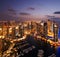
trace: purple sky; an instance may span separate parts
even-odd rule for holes
[[[60,16],[60,0],[0,0],[0,20],[4,19],[3,20],[14,20],[14,19],[17,20],[18,19],[18,20],[21,19],[21,20],[28,19],[30,20],[30,19],[35,19],[38,18],[38,19],[44,17],[45,18],[46,16],[49,17],[49,18],[53,16],[55,16],[57,19],[58,17],[60,18],[59,16]],[[44,16],[45,16],[45,17]]]

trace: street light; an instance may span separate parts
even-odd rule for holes
[[[43,26],[44,24],[42,21],[41,25]]]
[[[1,35],[0,37],[1,39]]]
[[[19,29],[19,26],[16,26],[16,29]]]
[[[55,27],[57,27],[56,23],[54,26]]]
[[[1,28],[0,28],[1,31],[3,29]]]
[[[9,33],[13,32],[12,31],[12,28],[9,28]]]

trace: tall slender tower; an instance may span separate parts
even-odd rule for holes
[[[44,37],[47,38],[47,23],[45,21],[44,26]]]
[[[58,40],[58,28],[57,24],[54,23],[53,26],[54,37],[54,41],[57,42]]]

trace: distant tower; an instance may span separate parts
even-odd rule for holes
[[[15,30],[15,26],[12,30],[12,37],[15,38],[15,33],[16,35]]]
[[[40,31],[39,30],[39,25],[40,24],[36,23],[37,27],[36,30],[37,28],[37,30],[38,35]]]
[[[31,31],[33,28],[33,22],[31,20]]]
[[[48,29],[47,31],[48,28],[47,27],[47,22],[41,22],[40,32],[43,37],[47,38]]]
[[[0,52],[2,52],[2,47],[3,43],[2,45],[2,39],[0,39]]]
[[[21,39],[23,37],[24,33],[24,29],[23,22],[20,26],[19,24],[19,32]]]
[[[51,20],[47,20],[48,32],[48,36],[54,37],[53,36],[53,22]]]
[[[47,27],[47,23],[45,21],[44,26],[44,37],[47,38],[47,31],[48,31]]]
[[[58,40],[58,28],[57,24],[54,23],[53,26],[54,37],[54,41],[57,42]]]

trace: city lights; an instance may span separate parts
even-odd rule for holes
[[[45,23],[41,23],[42,27],[44,24]]]
[[[12,31],[12,28],[9,28],[9,33],[13,32]]]
[[[20,27],[18,26],[15,28],[18,29]]]
[[[1,28],[0,28],[1,31],[3,29]]]
[[[38,22],[35,21],[35,22],[30,21],[30,22],[26,22],[27,21],[23,22],[23,24],[22,23],[19,23],[13,26],[10,25],[8,27],[5,25],[5,27],[0,28],[0,30],[1,32],[0,32],[0,39],[6,39],[7,41],[10,41],[10,43],[12,43],[13,44],[13,46],[10,46],[10,48],[6,51],[6,53],[4,54],[4,56],[10,56],[10,54],[12,51],[11,51],[13,49],[14,50],[14,52],[17,52],[17,50],[12,47],[15,45],[15,43],[23,41],[27,39],[27,37],[29,38],[30,37],[33,36],[35,40],[36,39],[36,42],[37,40],[40,40],[45,42],[50,43],[51,46],[54,46],[57,47],[57,46],[60,46],[59,41],[58,41],[58,37],[57,36],[58,35],[57,32],[58,32],[58,26],[53,22],[53,26],[49,24],[52,24],[52,23],[49,23],[48,21],[47,22],[45,21],[45,22],[42,22],[42,21]],[[28,53],[29,51],[33,50],[33,48],[31,47],[29,48],[29,50],[28,49],[24,51],[24,52]],[[50,27],[53,27],[52,32],[50,31],[51,29]],[[17,48],[21,48],[21,47],[23,48],[26,44],[20,47]],[[40,52],[38,56],[40,56]],[[49,38],[51,36],[52,38]],[[8,44],[5,45],[5,43],[4,43],[5,46]],[[3,32],[5,32],[3,33]],[[4,34],[4,33],[6,33]],[[7,55],[7,54],[9,54]],[[49,25],[50,25],[50,26]],[[42,56],[42,55],[41,56]]]
[[[60,0],[0,0],[0,57],[60,57]]]

